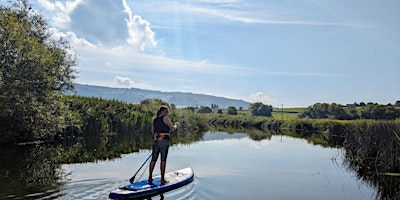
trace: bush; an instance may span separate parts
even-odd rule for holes
[[[237,115],[238,114],[237,109],[233,106],[229,106],[227,112],[227,114],[232,115]]]

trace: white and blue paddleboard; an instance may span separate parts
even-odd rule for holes
[[[194,180],[194,171],[190,168],[185,168],[171,172],[165,174],[165,179],[168,183],[160,184],[161,177],[159,176],[154,177],[152,182],[150,183],[146,180],[144,180],[131,184],[123,186],[109,193],[109,199],[120,199],[118,200],[127,199],[139,199],[153,196],[167,192],[181,187],[188,184]]]

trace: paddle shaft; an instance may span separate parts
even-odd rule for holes
[[[130,183],[133,183],[136,176],[143,166],[145,165],[152,155],[151,153],[148,158],[146,160],[137,171],[134,175],[134,176],[130,178]]]

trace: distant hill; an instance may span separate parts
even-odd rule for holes
[[[227,98],[214,96],[210,95],[189,93],[185,92],[165,92],[132,88],[131,89],[125,88],[114,88],[88,85],[76,84],[77,95],[81,96],[90,97],[99,97],[105,99],[113,99],[118,100],[129,103],[140,103],[143,99],[157,98],[162,100],[171,104],[172,103],[179,107],[194,106],[207,106],[211,107],[211,104],[216,104],[220,108],[226,108],[230,106],[233,106],[237,108],[241,107],[245,109],[249,107],[250,103],[242,100],[231,99]]]

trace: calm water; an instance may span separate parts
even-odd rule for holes
[[[361,200],[374,198],[375,191],[356,178],[355,174],[344,167],[340,149],[322,147],[309,144],[305,140],[282,136],[273,136],[269,140],[256,141],[252,140],[245,134],[240,133],[232,134],[221,132],[209,132],[204,135],[203,140],[189,145],[175,145],[171,146],[167,166],[167,171],[188,167],[192,167],[195,173],[195,181],[184,187],[164,194],[165,199],[268,199],[272,200],[279,199],[288,200],[293,199],[330,199],[335,200],[344,199]],[[63,165],[62,169],[67,173],[66,180],[61,184],[45,193],[29,195],[34,198],[45,199],[107,199],[109,192],[122,185],[126,184],[131,177],[150,154],[149,150],[125,155],[118,159],[93,163]],[[147,179],[147,169],[135,177],[137,179]],[[156,174],[160,173],[157,162]],[[151,199],[161,199],[160,195]]]

